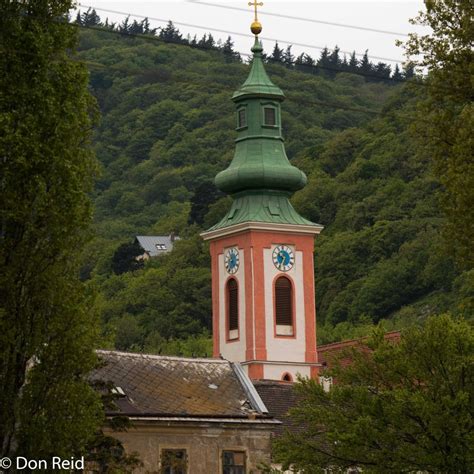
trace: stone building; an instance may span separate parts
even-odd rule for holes
[[[108,411],[107,417],[126,416],[131,420],[131,427],[127,431],[108,433],[121,440],[128,453],[137,452],[144,466],[136,472],[175,474],[209,474],[214,473],[237,474],[256,472],[259,462],[270,462],[271,436],[280,422],[270,416],[258,393],[239,364],[219,359],[201,359],[125,353],[113,351],[99,351],[98,355],[104,364],[92,374],[92,380],[107,381],[116,397],[116,409]]]

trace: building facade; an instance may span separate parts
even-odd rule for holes
[[[133,471],[137,473],[184,474],[242,474],[259,471],[258,465],[271,462],[271,442],[274,431],[281,423],[270,415],[258,392],[239,364],[220,359],[203,359],[140,354],[111,351],[97,351],[102,364],[91,374],[91,381],[105,384],[114,396],[114,406],[107,408],[107,418],[126,417],[130,420],[130,427],[125,431],[115,431],[105,428],[105,432],[121,441],[128,454],[136,453],[143,465]]]

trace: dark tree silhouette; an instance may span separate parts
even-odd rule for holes
[[[137,270],[143,267],[144,264],[142,260],[137,260],[136,258],[145,252],[136,239],[131,243],[125,243],[119,246],[112,257],[112,269],[115,274],[119,275],[123,273]]]
[[[279,47],[277,42],[276,42],[271,56],[269,58],[270,61],[275,62],[282,62],[284,53],[282,49],[280,48]]]
[[[188,221],[191,224],[195,223],[202,226],[210,205],[217,201],[222,194],[217,188],[212,181],[205,181],[197,187],[193,196],[191,199],[191,208]]]

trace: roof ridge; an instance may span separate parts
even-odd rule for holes
[[[95,352],[100,355],[101,354],[107,354],[124,356],[140,358],[147,358],[151,359],[164,360],[175,360],[193,362],[206,363],[210,363],[231,364],[228,360],[223,359],[211,358],[196,358],[188,357],[172,356],[168,356],[156,354],[149,354],[132,352],[128,352],[112,350],[97,349]]]
[[[161,235],[137,235],[134,237],[144,237],[148,238],[153,237],[164,237],[169,238],[170,236],[170,234],[165,234]]]
[[[357,338],[343,340],[330,343],[322,345],[318,345],[317,348],[318,351],[335,347],[342,346],[350,345],[355,343],[359,343],[364,344],[370,337],[370,335],[364,336]],[[400,330],[394,330],[385,333],[384,338],[388,339],[394,336],[400,335]]]

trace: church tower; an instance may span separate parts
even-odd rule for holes
[[[297,374],[313,377],[317,376],[317,361],[313,253],[315,236],[322,230],[322,226],[308,221],[297,213],[289,201],[292,194],[306,185],[306,175],[290,164],[285,152],[281,128],[281,103],[285,97],[280,88],[273,84],[266,73],[262,59],[262,47],[257,35],[261,30],[259,23],[253,22],[252,28],[255,38],[251,68],[248,78],[232,97],[236,107],[236,128],[237,134],[234,158],[228,168],[217,175],[215,181],[218,188],[233,197],[232,207],[221,221],[201,235],[209,241],[212,260],[213,338],[214,356],[241,363],[251,379],[295,380]]]

